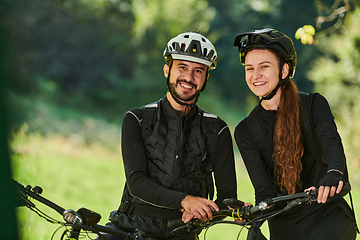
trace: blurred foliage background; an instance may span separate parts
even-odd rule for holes
[[[71,124],[62,125],[56,121],[48,121],[46,113],[62,121],[77,118],[73,115],[87,115],[120,125],[124,112],[134,107],[138,107],[162,97],[167,90],[162,70],[164,62],[162,54],[168,40],[180,33],[192,29],[199,30],[213,42],[218,52],[218,69],[210,72],[211,76],[206,90],[201,96],[199,104],[207,110],[227,118],[234,124],[254,106],[256,100],[245,84],[243,67],[239,63],[238,50],[232,45],[236,35],[241,32],[268,27],[278,29],[294,39],[299,61],[295,79],[301,91],[313,91],[314,83],[307,75],[313,65],[313,60],[322,53],[330,55],[317,45],[304,45],[294,38],[295,32],[301,25],[314,23],[322,5],[313,0],[305,0],[298,4],[284,0],[259,0],[255,1],[175,0],[170,1],[156,0],[63,0],[49,1],[35,0],[21,3],[14,1],[5,1],[7,10],[2,22],[9,30],[11,42],[11,58],[8,66],[11,70],[9,102],[12,113],[11,123],[16,130],[26,121],[32,129],[36,128],[44,133],[50,131],[66,133],[69,126],[72,134],[75,130]],[[357,5],[353,2],[347,15],[351,15]],[[321,3],[329,6],[333,5],[333,0],[325,0]],[[330,34],[335,37],[342,32],[338,31]]]
[[[1,38],[5,43],[7,55],[1,66],[7,73],[7,86],[4,95],[8,109],[9,134],[14,176],[19,179],[31,181],[53,168],[39,160],[45,155],[58,154],[58,148],[67,151],[68,168],[78,172],[85,167],[71,164],[76,161],[68,155],[89,158],[88,163],[95,162],[105,163],[107,154],[115,152],[119,159],[120,131],[122,119],[126,111],[160,99],[166,92],[166,82],[162,70],[164,62],[162,54],[168,40],[182,32],[198,30],[213,42],[218,52],[218,67],[210,75],[206,90],[201,94],[199,105],[204,109],[222,117],[233,130],[238,122],[256,105],[258,101],[246,86],[243,68],[240,64],[237,48],[233,47],[233,40],[238,33],[263,28],[274,28],[292,37],[298,56],[298,63],[294,80],[301,91],[321,93],[328,99],[345,146],[349,167],[353,173],[351,179],[354,188],[358,188],[360,181],[359,168],[360,128],[359,124],[360,114],[360,0],[304,0],[300,1],[282,0],[167,0],[61,0],[45,1],[41,0],[23,1],[0,0],[2,12],[0,23],[4,30]],[[119,186],[116,198],[109,208],[116,208],[122,191]],[[49,188],[56,185],[57,179],[63,181],[64,176],[52,175],[53,185],[46,183]],[[97,172],[99,184],[103,184],[109,177]],[[80,152],[101,149],[91,157]],[[304,29],[309,29],[309,25],[314,27],[315,32],[302,31],[301,40],[298,34]],[[123,185],[122,173],[115,177]],[[246,172],[240,172],[240,179],[245,176]],[[30,168],[29,163],[39,164]],[[110,166],[114,164],[114,160],[109,160]],[[47,159],[48,164],[54,160]],[[102,156],[96,160],[94,156]],[[35,159],[30,161],[26,157]]]

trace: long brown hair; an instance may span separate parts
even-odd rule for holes
[[[302,169],[301,158],[304,152],[304,148],[302,143],[301,124],[301,117],[300,100],[296,84],[291,80],[289,80],[285,85],[281,86],[281,96],[280,103],[277,114],[277,119],[275,124],[273,137],[274,145],[274,151],[273,156],[275,168],[278,178],[277,180],[281,190],[291,194],[295,193],[297,186],[301,186],[300,174]]]

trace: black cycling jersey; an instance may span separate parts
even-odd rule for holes
[[[337,131],[333,116],[331,113],[330,108],[325,98],[319,94],[314,94],[313,97],[311,112],[315,126],[316,136],[320,143],[324,153],[326,165],[320,164],[310,152],[304,144],[304,153],[301,160],[302,164],[301,179],[302,187],[297,189],[296,192],[301,192],[305,189],[317,185],[329,169],[337,169],[343,171],[344,167],[343,149],[340,137]],[[255,190],[256,204],[268,198],[276,197],[279,193],[279,187],[274,184],[274,165],[271,159],[264,159],[258,149],[254,146],[247,122],[249,118],[245,118],[235,129],[235,139]],[[321,204],[315,203],[297,208],[273,218],[269,222],[271,235],[272,239],[288,236],[292,234],[306,231],[315,224],[322,220],[327,215],[342,208],[350,219],[352,217],[348,206],[345,200],[339,194],[329,202],[325,204]],[[266,110],[259,105],[260,114],[264,129],[270,142],[272,142],[275,121],[277,112]]]
[[[142,129],[136,116],[129,111],[124,118],[122,128],[122,154],[124,163],[127,182],[132,195],[153,205],[157,205],[165,208],[176,209],[181,209],[180,203],[187,194],[166,188],[157,183],[154,179],[150,179],[147,174],[148,168],[146,152],[142,136]],[[228,127],[224,121],[220,119],[220,123],[217,144],[215,154],[213,158],[214,169],[214,174],[217,196],[216,203],[221,208],[225,207],[222,203],[223,198],[236,197],[236,179],[233,148],[230,131]],[[142,109],[133,109],[134,114]],[[191,122],[185,122],[185,124],[191,124]]]
[[[237,187],[232,139],[229,129],[225,122],[212,114],[202,112],[198,106],[194,106],[186,116],[182,117],[180,112],[173,109],[165,96],[159,103],[161,112],[154,121],[154,129],[145,122],[144,108],[136,108],[126,113],[122,124],[121,147],[126,177],[126,188],[118,211],[113,211],[110,215],[111,222],[129,231],[139,229],[145,232],[149,237],[157,239],[195,239],[194,234],[181,231],[173,235],[167,225],[168,220],[181,218],[181,202],[188,195],[206,197],[211,192],[205,193],[209,186],[207,180],[204,188],[199,188],[199,184],[204,184],[204,180],[198,182],[192,181],[188,184],[184,184],[189,179],[204,179],[203,166],[196,165],[205,163],[206,167],[211,167],[206,173],[206,179],[212,178],[211,171],[215,180],[216,194],[215,202],[220,208],[226,208],[221,201],[226,198],[236,198]],[[209,133],[202,128],[212,128],[215,127],[211,134],[211,138]],[[216,125],[212,125],[210,119],[204,119],[206,116],[216,120]],[[198,155],[199,149],[204,150],[203,154]],[[174,189],[187,189],[187,192]],[[198,188],[205,190],[199,192]],[[206,127],[200,123],[206,123]],[[211,159],[211,165],[207,164]],[[169,172],[175,176],[169,176]],[[147,135],[150,130],[150,137]],[[164,148],[167,144],[171,144]]]

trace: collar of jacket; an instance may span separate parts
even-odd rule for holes
[[[166,95],[165,95],[163,99],[160,101],[161,107],[163,110],[166,116],[171,119],[179,119],[183,118],[183,121],[184,119],[186,123],[193,120],[197,114],[199,114],[198,106],[196,105],[193,107],[191,109],[188,114],[183,117],[180,111],[175,110],[171,105]]]

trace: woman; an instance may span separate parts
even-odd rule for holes
[[[357,229],[352,210],[345,201],[340,193],[347,178],[344,151],[330,108],[325,98],[319,94],[309,94],[299,93],[295,84],[291,79],[295,71],[297,60],[296,53],[291,39],[282,33],[272,29],[264,29],[240,34],[235,39],[234,46],[238,46],[240,54],[240,59],[245,68],[246,81],[251,91],[261,99],[259,103],[247,117],[239,123],[235,130],[235,138],[255,190],[256,203],[280,195],[291,194],[319,187],[317,203],[300,207],[273,218],[269,221],[270,237],[277,240],[288,239],[296,240],[323,239],[329,239],[348,240],[355,239]]]

